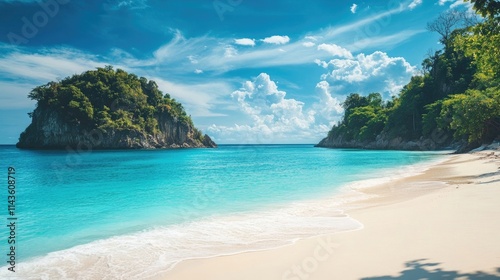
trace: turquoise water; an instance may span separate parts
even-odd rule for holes
[[[310,202],[334,195],[343,186],[356,181],[398,174],[403,176],[410,170],[403,167],[428,162],[439,158],[439,154],[427,152],[337,150],[315,148],[311,145],[263,145],[259,146],[222,146],[217,149],[202,149],[142,151],[98,151],[75,153],[56,151],[27,151],[8,146],[0,146],[1,169],[6,173],[7,166],[15,166],[17,178],[18,259],[28,263],[47,262],[55,256],[71,259],[87,257],[94,252],[101,254],[113,254],[119,245],[121,249],[139,250],[140,244],[131,244],[135,241],[144,243],[148,237],[166,242],[151,245],[148,252],[154,256],[159,251],[176,251],[179,255],[158,256],[166,261],[160,265],[175,263],[178,259],[204,255],[217,254],[216,246],[225,254],[237,249],[248,250],[272,245],[272,239],[293,239],[324,230],[344,230],[359,226],[351,221],[337,219],[321,220],[318,213],[308,216],[319,203]],[[43,272],[43,265],[39,264],[25,270]],[[6,245],[7,229],[3,229],[0,244]],[[267,222],[271,223],[265,230],[255,228]],[[1,210],[1,218],[6,221],[6,211]],[[311,231],[298,233],[299,226]],[[247,214],[244,225],[238,218]],[[119,270],[120,276],[129,272]],[[151,267],[147,260],[144,266]],[[226,248],[227,243],[234,247]]]

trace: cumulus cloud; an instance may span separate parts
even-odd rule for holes
[[[323,61],[322,61],[319,59],[315,59],[314,62],[319,66],[324,67],[322,68],[327,68],[329,64],[327,62]]]
[[[411,10],[412,10],[421,4],[422,4],[422,0],[414,0],[409,4],[408,8]]]
[[[335,85],[337,91],[346,93],[351,92],[358,92],[362,94],[367,94],[371,92],[379,92],[388,96],[397,94],[405,84],[407,84],[411,77],[416,74],[416,68],[412,66],[402,57],[390,57],[384,52],[377,51],[368,55],[360,54],[353,58],[339,59],[333,59],[328,62],[322,61],[316,61],[317,64],[330,70],[327,74],[322,75],[322,79]]]
[[[358,5],[354,3],[353,3],[351,7],[350,8],[351,13],[355,14],[357,10]]]
[[[246,46],[255,46],[255,41],[254,39],[246,38],[243,38],[239,39],[235,39],[235,44]]]
[[[323,118],[321,119],[325,121],[322,123],[329,123],[329,127],[342,115],[344,111],[338,98],[332,96],[331,92],[330,85],[327,81],[320,81],[316,86],[316,91],[318,95],[319,101],[313,105],[313,109],[315,113],[317,119]]]
[[[291,39],[287,36],[283,36],[275,35],[274,36],[268,37],[261,40],[262,41],[269,44],[277,44],[275,45],[285,44],[289,42],[290,40]]]
[[[334,120],[339,118],[342,111],[339,100],[331,96],[326,80],[317,85],[317,100],[307,108],[304,102],[291,98],[287,98],[286,92],[278,89],[277,85],[267,73],[262,73],[251,81],[246,81],[241,88],[233,92],[231,96],[242,112],[250,118],[251,123],[242,123],[231,126],[224,126],[212,125],[208,127],[208,131],[215,139],[220,138],[230,141],[244,136],[248,143],[276,143],[293,138],[299,142],[304,139],[321,139],[330,128]]]
[[[203,72],[203,70],[199,69],[195,69],[194,73],[197,74],[202,74]]]
[[[322,50],[326,51],[332,55],[344,58],[351,58],[353,57],[350,51],[335,44],[320,44],[317,48],[318,50]]]

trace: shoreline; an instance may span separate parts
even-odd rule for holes
[[[393,180],[375,186],[350,188],[369,196],[369,198],[347,203],[346,214],[363,225],[362,229],[308,237],[280,247],[198,259],[190,259],[181,261],[168,271],[155,279],[336,279],[393,279],[404,276],[423,277],[463,276],[472,277],[480,271],[487,276],[500,278],[500,244],[496,245],[496,237],[500,235],[500,222],[495,221],[500,214],[500,207],[494,207],[500,200],[500,152],[483,151],[471,154],[447,155],[448,159],[437,163],[426,169],[420,174]],[[480,209],[486,215],[480,216],[473,211],[467,211],[462,208]],[[474,234],[476,230],[482,238],[478,241]],[[482,191],[472,186],[480,186],[487,189]]]
[[[128,234],[111,236],[30,258],[20,263],[18,275],[45,275],[53,277],[90,277],[90,275],[106,275],[106,277],[122,277],[119,275],[139,275],[143,278],[151,279],[167,272],[177,264],[187,260],[212,258],[218,256],[227,256],[243,253],[263,251],[274,248],[280,248],[314,236],[343,232],[361,228],[361,224],[344,214],[344,204],[367,197],[353,190],[351,185],[379,184],[378,175],[383,174],[391,178],[409,175],[403,172],[419,173],[441,156],[430,155],[429,161],[417,155],[414,160],[403,163],[406,168],[398,168],[396,172],[389,172],[390,168],[383,168],[376,172],[363,174],[356,180],[308,198],[301,196],[302,200],[271,205],[257,210],[212,216],[166,227],[160,226]],[[342,188],[346,187],[346,195],[342,197]],[[147,256],[144,262],[139,256]],[[134,267],[128,267],[129,263],[135,263]]]

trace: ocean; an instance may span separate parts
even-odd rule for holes
[[[181,260],[214,256],[281,246],[305,237],[362,228],[362,224],[343,213],[349,200],[364,198],[362,194],[344,195],[356,187],[374,184],[422,172],[427,166],[442,159],[442,152],[381,151],[330,149],[315,148],[311,145],[223,145],[216,149],[147,150],[119,151],[88,151],[84,152],[19,150],[12,146],[0,146],[0,166],[6,179],[9,166],[15,168],[16,192],[15,204],[16,228],[15,232],[16,276],[27,279],[31,275],[48,279],[68,278],[131,279],[152,278],[168,270]],[[8,225],[8,190],[6,184],[0,198],[0,218]],[[0,235],[0,252],[8,252],[9,227],[3,226]],[[0,271],[0,278],[14,276],[7,268],[8,255],[2,253],[4,261]]]

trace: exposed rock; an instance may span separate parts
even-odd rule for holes
[[[159,133],[152,135],[137,130],[129,129],[124,130],[104,129],[97,128],[89,130],[83,129],[77,124],[71,124],[66,122],[57,112],[39,107],[33,112],[32,118],[32,122],[25,131],[21,135],[19,141],[16,146],[19,148],[32,149],[63,149],[72,148],[85,150],[100,149],[144,149],[167,148],[195,148],[206,147],[213,148],[218,146],[206,135],[200,139],[195,139],[195,129],[188,124],[182,123],[166,113],[156,117],[159,124]]]
[[[387,150],[403,150],[422,151],[442,149],[449,149],[450,141],[442,141],[438,142],[431,139],[422,138],[418,140],[412,140],[408,141],[398,137],[390,139],[384,134],[377,135],[376,141],[360,141],[354,140],[346,141],[341,137],[330,136],[323,139],[316,145],[316,147],[335,148],[349,148],[364,149]]]

